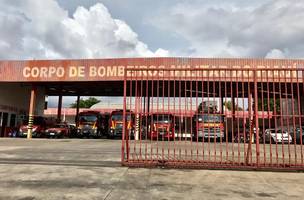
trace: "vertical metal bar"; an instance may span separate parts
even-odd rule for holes
[[[160,80],[158,70],[156,70],[157,74],[157,86],[156,90],[157,88],[156,96],[157,94],[156,104],[157,104],[156,106],[157,120],[156,120],[158,123],[159,119],[159,112],[160,114],[159,107],[159,98],[160,94],[159,96],[160,90],[159,92],[160,88]],[[159,130],[156,126],[156,148],[157,160],[160,160],[159,153]]]
[[[187,126],[188,118],[187,120],[186,110],[188,110],[188,105],[187,88],[187,81],[185,78],[184,85],[184,99],[185,103],[184,106],[183,115],[185,119],[186,125],[185,123],[185,128],[183,132],[182,136],[182,140],[184,140],[184,143],[185,147],[187,146],[187,142],[185,138],[183,136],[185,136],[187,131]],[[184,147],[185,153],[185,157],[184,161],[186,160],[188,155],[187,148],[185,148]],[[184,72],[185,76],[184,77],[188,76],[187,75],[187,71],[185,68]]]
[[[145,128],[143,130],[145,131],[144,135],[145,133],[145,161],[149,160],[148,159],[148,141],[147,143],[148,138],[149,126],[148,120],[149,110],[148,108],[150,108],[149,103],[150,105],[150,101],[149,98],[150,100],[149,90],[150,86],[149,88],[149,78],[147,78],[146,81],[146,87],[145,89],[146,93],[145,98],[147,102],[145,106],[144,119],[145,117]],[[146,70],[146,74],[148,75],[148,70]]]
[[[171,113],[172,115],[171,123],[170,127],[168,131],[168,152],[167,150],[168,155],[166,156],[168,156],[168,160],[170,160],[170,152],[171,142],[170,142],[172,138],[171,137],[172,134],[174,138],[174,128],[175,124],[173,118],[174,120],[175,113],[172,113],[171,107],[170,108],[171,104],[170,103],[171,99],[171,95],[170,90],[171,90],[170,85],[170,74],[167,78],[165,75],[166,72],[168,72],[168,71],[164,71],[164,79],[168,78],[167,85],[168,90],[167,93],[167,102],[168,106],[167,104],[168,115],[169,113],[168,118],[171,116]]]
[[[295,113],[294,114],[293,92],[293,88],[292,83],[288,84],[287,81],[288,72],[290,72],[291,71],[287,70],[285,71],[284,72],[284,77],[285,87],[284,96],[285,94],[286,107],[287,129],[288,139],[287,143],[288,155],[288,160],[289,166],[291,165],[291,161],[290,146],[289,136],[290,132],[290,123],[289,121],[291,117],[292,119],[293,118]],[[289,102],[289,95],[288,86],[289,84],[291,88],[292,102],[292,106],[291,111],[292,115],[290,118]],[[283,135],[282,136],[282,143],[285,143],[285,141],[283,141]],[[283,131],[283,127],[282,126],[283,133],[285,132],[285,127]],[[284,147],[284,144],[283,145]]]
[[[300,119],[299,118],[300,122],[300,140],[301,156],[301,166],[304,167],[303,151],[303,130],[302,121],[303,117],[304,117],[302,112],[303,112],[302,110],[304,105],[302,105],[302,100],[301,102],[301,106],[302,106],[300,110],[301,110]],[[302,82],[302,91],[304,94],[304,70],[301,70]],[[300,94],[299,92],[298,95]]]
[[[299,85],[299,78],[300,74],[298,74],[302,71],[296,70],[297,74],[297,91],[298,107],[299,123],[300,134],[299,136],[300,142],[301,158],[301,166],[303,166],[303,159],[302,142],[302,136],[303,132],[302,127],[302,110],[301,99]],[[301,74],[302,76],[302,88],[303,86],[303,81],[304,83],[303,78],[304,78],[303,75],[303,70]],[[296,138],[296,130],[294,130],[294,138]],[[297,141],[295,141],[295,145],[297,148]],[[296,152],[296,149],[295,150]],[[297,152],[296,153],[297,155]]]
[[[213,140],[214,144],[214,162],[216,162],[216,154],[217,150],[216,146],[217,140],[216,129],[215,127],[213,128],[214,142]],[[213,101],[216,102],[217,105],[217,101],[215,99],[216,94],[215,93],[215,70],[212,70],[213,77],[212,75],[213,81],[213,85],[212,83],[213,88],[212,93],[213,91],[212,97],[213,95]],[[217,115],[217,110],[215,111],[213,111],[213,115],[214,117],[219,115]],[[216,109],[218,109],[217,107]]]
[[[126,113],[126,103],[127,87],[127,72],[128,72],[127,68],[124,68],[124,89],[123,106],[123,125],[122,140],[121,157],[121,162],[123,163],[125,162],[124,158],[125,160],[125,129],[126,125],[125,121]],[[127,158],[127,162],[129,161]],[[128,156],[127,157],[128,159]]]
[[[282,80],[280,76],[282,71],[279,71],[278,82],[279,80],[279,90],[280,106],[280,129],[279,129],[281,132],[281,138],[279,138],[283,140],[283,134],[284,128],[283,130],[284,124],[283,119],[285,116],[283,112],[283,108],[282,91],[282,84],[281,82]],[[284,143],[285,142],[281,141],[281,145],[282,149],[281,148],[282,155],[282,159],[283,165],[285,168],[285,158],[284,147]],[[278,142],[278,131],[276,134],[277,140],[277,144]],[[284,77],[285,75],[285,70],[284,72]]]
[[[138,81],[138,77],[141,72],[136,70],[136,74],[134,78],[135,78],[135,86],[134,103],[135,103],[134,108],[134,113],[136,120],[136,127],[137,125],[137,117],[139,113],[139,95]],[[138,134],[137,129],[134,134],[134,138],[132,143],[131,144],[133,143],[133,148],[130,149],[133,149],[133,152],[130,153],[133,155],[133,160],[137,159],[138,156],[136,151],[136,147],[138,138],[137,139]],[[129,139],[131,143],[132,135],[131,133],[130,135],[130,130],[127,129],[127,130],[129,134]],[[131,109],[129,114],[128,112],[128,115],[131,115],[132,111]],[[129,123],[128,121],[127,119],[127,123]]]
[[[165,112],[165,100],[164,102],[165,98],[165,81],[163,76],[162,79],[162,108],[163,118],[166,116],[164,114]],[[164,140],[166,140],[165,136],[166,138],[165,132],[162,137],[162,161],[164,161],[165,160],[164,155],[164,147],[165,143]],[[167,136],[168,138],[169,133],[168,131]],[[163,73],[165,72],[163,71],[162,71]],[[160,72],[159,70],[158,72]],[[163,120],[165,119],[163,119],[161,119]],[[169,142],[168,143],[169,145]]]
[[[195,128],[191,126],[191,130],[192,132],[190,136],[192,140],[196,142],[196,162],[199,162],[199,154],[198,137],[197,133],[198,131],[198,111],[199,113],[198,106],[198,95],[199,91],[198,84],[198,75],[200,72],[201,71],[196,71],[195,83],[196,85],[196,97],[195,104],[196,112],[194,113],[192,122],[196,123],[191,125],[195,126]]]
[[[36,95],[37,89],[35,85],[32,85],[30,98],[29,113],[28,126],[27,139],[31,139],[32,137],[33,126],[34,114],[36,99]]]
[[[228,132],[229,134],[228,129],[228,121],[226,118],[225,127],[226,127],[225,132],[225,138],[226,142],[225,140],[226,146],[225,144],[226,148],[226,160],[228,163],[229,158],[228,143],[229,145],[228,140],[229,139]],[[227,108],[227,80],[228,82],[227,78],[227,74],[228,70],[224,70],[225,72],[225,79],[224,77],[225,82],[224,87],[225,103],[225,110],[224,114],[226,112]]]
[[[207,71],[210,73],[208,74],[207,83],[207,104],[206,102],[207,110],[207,116],[209,119],[210,113],[211,115],[210,111],[209,106],[208,104],[210,103],[210,78],[211,80],[210,75],[211,69]],[[210,147],[211,149],[210,144],[211,139],[210,136],[210,128],[208,125],[208,146],[207,144],[208,152],[208,162],[211,162],[211,152]],[[203,127],[203,138],[204,136],[204,131],[205,127]],[[203,115],[203,120],[205,116],[205,112]]]
[[[242,113],[242,118],[243,116],[242,121],[243,133],[242,133],[244,137],[243,145],[244,157],[242,162],[245,163],[246,157],[246,146],[248,135],[246,134],[248,134],[246,130],[246,121],[247,116],[245,116],[245,91],[244,80],[245,82],[244,72],[247,72],[243,70],[242,69],[242,74],[241,78],[242,84],[242,108],[243,112]]]
[[[290,75],[292,80],[291,79],[291,84],[289,85],[291,85],[292,105],[292,122],[293,122],[292,124],[293,128],[292,126],[293,131],[291,132],[295,133],[296,126],[295,122],[296,123],[295,115],[296,115],[295,111],[295,107],[294,102],[295,101],[294,96],[294,91],[293,86],[294,88],[294,82],[293,71],[290,71]],[[297,155],[296,146],[296,142],[294,142],[294,155],[295,160],[294,165],[297,165]],[[288,140],[288,144],[289,158],[289,164],[291,164],[291,159],[290,144],[289,139]],[[289,136],[292,137],[291,134],[290,130],[288,129],[288,138],[289,138]],[[299,105],[298,106],[299,108]],[[295,140],[295,137],[294,138]]]
[[[232,141],[232,164],[234,165],[235,160],[234,159],[234,139],[233,141],[234,137],[234,132],[235,116],[235,95],[233,89],[233,82],[232,80],[234,72],[237,72],[233,70],[232,69],[230,76],[230,92],[232,107],[232,124],[231,122],[232,128],[232,137],[231,135]]]
[[[154,121],[153,117],[154,111],[154,80],[152,75],[151,80],[151,97],[150,96],[148,100],[149,102],[149,104],[148,102],[149,107],[150,108],[150,98],[151,98],[151,108],[152,106],[151,113],[149,108],[148,108],[150,118],[149,122],[150,126],[150,131],[149,129],[150,135],[150,150],[151,158],[152,162],[154,160],[153,157],[153,145],[154,141],[153,143],[154,137],[153,139],[154,135]],[[148,71],[153,73],[153,70],[152,69],[148,69],[150,70]]]
[[[276,111],[277,107],[276,109],[276,92],[275,87],[276,89],[275,84],[275,78],[274,78],[273,83],[273,109],[275,113],[275,134],[276,140],[275,144],[276,154],[276,163],[278,168],[279,164],[278,151],[277,138],[277,119],[278,115]],[[273,77],[276,77],[275,76],[275,71],[277,70],[273,70]],[[272,142],[272,137],[270,133],[270,142]],[[280,101],[280,105],[281,107],[281,103]],[[280,85],[280,82],[279,83]]]
[[[176,144],[175,139],[177,134],[175,133],[177,133],[176,126],[176,112],[177,114],[176,109],[176,82],[175,71],[169,71],[170,73],[171,74],[172,72],[173,76],[172,74],[173,80],[173,102],[174,106],[173,104],[174,110],[173,108],[174,118],[173,116],[174,120],[174,129],[173,144],[174,148],[173,146],[173,161],[177,160],[176,159]],[[170,78],[171,76],[170,74]]]
[[[202,125],[199,125],[197,121],[197,126],[202,128],[202,161],[205,161],[205,153],[204,136],[204,120],[202,120]],[[202,119],[204,118],[203,111],[204,107],[203,109],[204,95],[205,91],[204,90],[204,82],[206,78],[205,76],[204,78],[204,73],[202,73],[202,81],[201,79],[202,89],[201,93],[202,95],[202,102],[201,100],[202,109],[199,114],[200,116],[201,114]],[[197,138],[197,142],[198,140],[198,129],[200,128],[197,128],[196,136]],[[198,118],[195,120],[198,121]]]
[[[269,129],[272,125],[271,126],[270,115],[270,88],[269,83],[270,85],[269,76],[271,75],[271,71],[269,70],[267,70],[267,75],[266,79],[267,85],[267,106],[268,122],[268,131]],[[270,153],[269,157],[270,161],[270,166],[272,166],[272,145],[270,141],[269,149]],[[265,144],[266,141],[266,129],[263,133],[263,138]],[[272,118],[274,113],[272,110]]]
[[[237,138],[238,154],[238,165],[242,164],[240,162],[241,153],[240,152],[240,127],[239,114],[237,117],[235,116],[237,119],[236,118],[237,124],[237,136],[238,140]],[[237,113],[239,113],[239,95],[238,86],[239,88],[238,70],[236,73],[236,88],[235,86],[236,90],[236,95],[237,99],[235,105]],[[233,137],[232,139],[234,139]]]
[[[218,89],[219,93],[219,98],[220,106],[219,104],[220,114],[220,118],[221,124],[224,124],[224,120],[222,120],[225,116],[224,117],[223,105],[222,88],[222,80],[221,80],[218,81],[219,85]],[[222,145],[223,141],[222,132],[222,127],[220,127],[220,163],[224,162],[223,161],[223,152]],[[221,79],[221,70],[218,71],[218,72],[220,79]]]
[[[260,82],[261,88],[261,99],[260,101],[262,113],[262,134],[264,133],[265,129],[265,117],[264,112],[265,114],[264,110],[265,112],[264,105],[264,81],[263,83],[264,79],[263,72],[265,71],[261,70],[261,78],[260,76],[261,80]],[[266,149],[265,140],[262,135],[263,143],[263,163],[265,167],[266,164]],[[259,104],[259,100],[258,102],[255,103]],[[260,137],[260,134],[259,135]],[[260,139],[259,140],[260,142]]]
[[[140,148],[140,158],[142,161],[142,151],[143,145],[142,147],[143,140],[142,135],[143,133],[142,134],[143,128],[142,128],[143,126],[143,117],[144,117],[143,113],[145,109],[145,104],[143,106],[143,101],[145,102],[145,97],[143,93],[143,88],[144,84],[143,77],[144,72],[146,72],[145,69],[141,69],[142,73],[140,83],[140,99],[139,103],[140,101],[139,116],[139,126],[138,130],[139,132]]]
[[[193,86],[192,88],[193,81],[192,72],[189,68],[190,76],[191,77],[189,81],[190,83],[190,109],[188,109],[188,113],[190,110],[190,113],[192,113],[193,107],[192,102],[193,94],[192,96],[193,90]],[[190,137],[190,148],[191,148],[190,153],[191,154],[190,157],[192,163],[193,161],[193,148],[192,137]],[[190,131],[190,136],[192,135],[192,121],[190,116],[190,128],[186,134],[185,136],[185,140],[187,140],[187,136]],[[188,114],[187,116],[189,116]]]
[[[259,168],[260,162],[260,155],[259,138],[259,128],[258,107],[258,98],[257,81],[257,72],[255,69],[254,74],[254,95],[255,115],[255,129],[256,136],[255,134],[256,142],[256,163]]]
[[[249,130],[249,141],[247,151],[246,161],[246,165],[249,165],[249,160],[250,158],[250,163],[252,163],[252,118],[252,96],[251,87],[250,76],[250,72],[254,72],[252,70],[248,70],[248,81],[247,85],[248,89],[248,112]]]
[[[182,114],[182,87],[181,72],[183,71],[179,71],[179,113],[180,117],[179,124],[179,138],[178,142],[179,150],[179,160],[181,160],[182,152],[181,147],[181,143],[182,127],[182,117],[185,117]],[[184,120],[183,121],[184,123]]]

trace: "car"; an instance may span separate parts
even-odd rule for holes
[[[45,136],[51,138],[59,138],[70,137],[71,133],[70,125],[62,123],[64,124],[57,124],[54,126],[45,130]]]
[[[304,142],[304,125],[300,127],[296,127],[295,129],[292,128],[291,127],[290,134],[293,138],[294,141],[298,144],[300,144],[301,143],[301,139],[302,137],[302,145]],[[295,133],[294,131],[295,130]]]
[[[261,137],[265,137],[265,142],[272,143],[292,143],[292,138],[288,131],[281,129],[266,129],[263,136]]]

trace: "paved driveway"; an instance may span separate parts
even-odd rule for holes
[[[163,199],[278,199],[303,199],[304,193],[304,173],[259,172],[249,171],[194,170],[150,169],[127,168],[120,166],[120,140],[88,140],[68,139],[58,140],[36,139],[31,140],[21,139],[0,139],[0,199],[18,199],[22,200],[41,199]]]

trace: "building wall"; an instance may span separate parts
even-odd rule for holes
[[[9,127],[11,124],[11,120],[12,116],[17,116],[15,121],[14,126],[17,126],[20,122],[23,115],[28,115],[29,109],[30,93],[31,89],[31,85],[27,84],[15,83],[0,83],[0,111],[1,115],[0,120],[0,127],[5,126]],[[35,108],[35,115],[43,115],[45,99],[45,92],[43,87],[37,87],[37,92]],[[8,119],[6,124],[2,123],[3,121],[3,117],[4,113],[8,113]]]

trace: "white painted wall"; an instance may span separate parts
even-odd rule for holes
[[[28,115],[29,110],[29,106],[30,96],[31,86],[30,84],[12,83],[0,83],[0,112],[5,112],[9,113],[9,119],[10,119],[10,115],[13,113],[17,115],[17,117],[24,114]],[[43,115],[45,98],[45,92],[44,88],[40,87],[37,87],[36,105],[35,110],[35,115]],[[8,124],[9,122],[10,120],[8,120]]]

